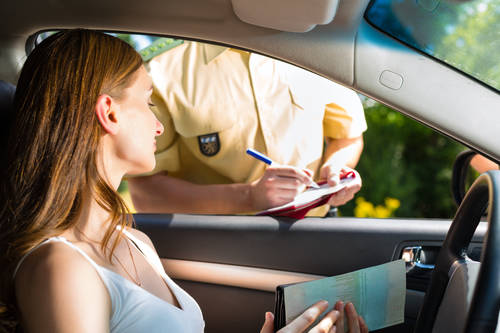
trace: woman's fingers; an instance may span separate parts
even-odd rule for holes
[[[261,329],[260,333],[274,333],[274,317],[273,313],[269,312],[266,312],[265,315],[265,321]]]
[[[337,330],[336,324],[340,314],[337,310],[333,310],[329,312],[328,312],[320,322],[313,328],[308,332],[311,333],[330,333],[335,332],[344,333],[343,331],[339,330]]]
[[[368,328],[362,317],[358,315],[353,304],[349,302],[345,306],[342,301],[338,301],[335,305],[333,310],[327,313],[318,324],[308,331],[310,333],[329,333],[334,332],[339,333],[343,333],[345,325],[348,325],[350,333],[368,333]],[[297,333],[306,332],[307,330],[328,307],[328,301],[319,301],[305,311],[298,317],[289,324],[280,330],[278,333]],[[266,321],[260,333],[265,333],[272,332],[273,320],[268,320],[268,313],[266,313]]]
[[[344,313],[344,303],[341,301],[337,301],[334,307],[334,309],[338,311],[339,313],[339,315],[335,325],[337,329],[337,332],[342,333],[344,333],[344,318],[345,320]]]
[[[354,333],[360,332],[359,316],[358,315],[353,304],[349,302],[345,306],[345,310],[349,327],[349,332]]]
[[[320,314],[324,312],[328,307],[328,302],[323,300],[316,303],[310,307],[306,310],[289,324],[279,331],[281,333],[289,333],[304,332],[312,324],[313,324]]]
[[[369,331],[367,326],[364,320],[361,316],[358,316],[358,319],[361,333],[368,333]]]

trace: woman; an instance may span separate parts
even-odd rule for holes
[[[149,238],[131,227],[125,205],[116,191],[123,175],[151,171],[154,166],[155,137],[162,133],[163,128],[150,110],[152,84],[139,56],[130,46],[116,38],[97,32],[78,29],[58,33],[44,40],[29,56],[20,75],[14,103],[15,110],[8,148],[8,165],[3,178],[2,195],[5,203],[1,210],[0,223],[2,302],[2,325],[6,330],[19,323],[26,332],[202,332],[204,327],[202,314],[196,302],[167,276]],[[325,302],[319,302],[282,330],[289,332],[302,332],[327,308]],[[343,325],[342,311],[330,311],[313,330],[329,331],[336,321]],[[347,318],[352,324],[351,332],[368,331],[351,304],[346,306]],[[272,313],[267,313],[262,332],[272,332]]]

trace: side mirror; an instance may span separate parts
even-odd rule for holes
[[[453,198],[458,208],[461,203],[466,193],[466,189],[468,177],[471,164],[475,168],[477,172],[482,173],[494,169],[499,169],[498,164],[495,163],[472,150],[468,150],[458,154],[454,163],[452,173],[452,184],[451,184]]]

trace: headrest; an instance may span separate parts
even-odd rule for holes
[[[0,80],[0,147],[3,147],[0,153],[0,161],[1,169],[3,170],[5,150],[7,146],[7,139],[10,127],[11,127],[11,121],[13,113],[13,103],[16,87],[10,83]]]
[[[11,112],[16,88],[15,86],[5,81],[1,80],[0,81],[0,113],[2,118],[3,118],[8,114]]]

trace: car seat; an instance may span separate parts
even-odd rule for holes
[[[6,153],[7,142],[10,125],[13,113],[13,103],[16,87],[6,81],[0,80],[0,147],[3,147],[0,153],[0,165],[2,172],[4,165],[4,161]]]

